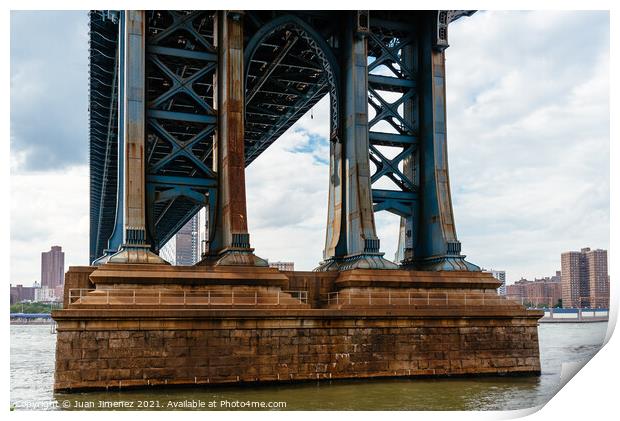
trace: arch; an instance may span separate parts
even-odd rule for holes
[[[310,45],[319,58],[325,71],[329,86],[330,100],[330,140],[337,140],[340,121],[340,104],[338,88],[339,84],[339,67],[335,56],[331,48],[319,33],[318,33],[309,25],[297,16],[291,15],[283,15],[272,20],[267,23],[255,33],[249,41],[244,50],[244,66],[245,68],[244,83],[247,87],[247,81],[250,63],[255,53],[265,39],[282,29],[288,29],[294,32]]]

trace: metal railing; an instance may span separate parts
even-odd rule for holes
[[[543,321],[549,321],[553,320],[564,321],[577,321],[600,320],[608,320],[609,316],[609,310],[601,308],[596,309],[582,308],[541,308],[544,312]]]
[[[210,290],[196,291],[157,289],[127,289],[123,288],[99,289],[83,289],[77,288],[69,290],[69,305],[83,304],[96,305],[153,305],[164,306],[168,305],[199,306],[274,306],[285,305],[289,306],[300,305],[306,305],[308,301],[307,291],[260,291]]]
[[[431,306],[435,305],[456,306],[460,306],[503,305],[508,304],[506,298],[492,293],[463,293],[433,292],[429,291],[423,292],[397,291],[368,291],[352,293],[339,291],[325,294],[324,302],[328,305],[383,306]]]
[[[569,300],[571,301],[565,301],[562,297],[538,296],[523,296],[512,294],[507,294],[505,298],[519,303],[527,307],[546,308],[558,307],[560,304],[564,307],[569,308],[607,308],[609,305],[609,296],[585,297],[574,297]]]

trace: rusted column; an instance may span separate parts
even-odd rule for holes
[[[124,54],[121,61],[124,85],[122,91],[124,95],[118,100],[123,101],[124,114],[119,129],[123,131],[124,143],[123,154],[124,158],[123,207],[124,219],[123,242],[119,251],[106,260],[112,263],[165,263],[165,261],[149,250],[150,246],[146,242],[145,217],[145,37],[145,11],[124,11],[124,31],[122,35],[124,39]]]
[[[219,189],[216,228],[218,250],[214,250],[217,256],[217,265],[242,265],[267,266],[267,262],[255,256],[250,245],[247,220],[245,181],[244,136],[244,107],[245,99],[243,43],[243,12],[219,11],[217,15],[215,44],[218,50],[218,69],[216,77],[217,90],[215,103],[217,108],[218,118],[217,141],[214,157],[214,165],[219,177]]]
[[[360,268],[395,269],[396,265],[384,259],[379,251],[379,240],[376,234],[371,188],[368,128],[368,90],[367,41],[365,35],[357,31],[357,12],[348,12],[342,38],[342,49],[343,59],[341,64],[343,112],[342,119],[342,149],[332,145],[330,157],[331,162],[330,191],[329,227],[324,261],[318,270],[342,270]],[[346,241],[345,255],[338,254],[336,248],[337,244],[335,235],[339,229],[339,223],[344,225],[344,233]],[[339,189],[344,189],[344,199],[339,203]],[[339,210],[344,213],[339,221],[336,217]],[[339,181],[343,185],[335,185]],[[341,167],[342,173],[337,172]],[[337,177],[342,174],[342,178]]]

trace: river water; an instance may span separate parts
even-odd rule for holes
[[[97,392],[70,394],[53,393],[54,348],[56,336],[50,333],[50,327],[45,325],[12,325],[10,332],[10,369],[11,405],[15,410],[110,409],[148,409],[153,410],[190,409],[211,410],[258,409],[315,410],[507,410],[531,408],[549,400],[558,391],[562,363],[582,361],[591,358],[601,347],[606,333],[607,323],[548,323],[539,325],[542,376],[423,379],[368,380],[317,382],[278,385],[175,388],[114,392]]]

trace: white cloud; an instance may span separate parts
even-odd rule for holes
[[[11,176],[11,241],[11,255],[10,260],[12,284],[22,283],[27,285],[40,280],[40,272],[41,252],[49,250],[52,245],[61,245],[65,254],[65,269],[73,265],[88,265],[89,216],[88,211],[89,190],[88,183],[88,167],[84,165],[63,171],[35,172]]]
[[[565,12],[484,12],[463,20],[451,27],[450,38],[451,46],[447,51],[447,77],[450,168],[457,230],[465,252],[471,261],[489,267],[507,269],[508,280],[552,274],[560,265],[560,252],[587,246],[609,248],[609,83],[608,18],[606,13]]]
[[[312,113],[307,114],[248,167],[246,174],[246,186],[248,205],[248,220],[252,246],[256,248],[256,254],[273,261],[280,260],[295,261],[297,270],[313,270],[321,260],[325,239],[325,229],[327,218],[328,184],[328,166],[324,162],[329,162],[329,145],[326,140],[329,130],[329,104],[326,97],[316,106]],[[320,136],[323,140],[317,144],[311,141],[312,136]]]

